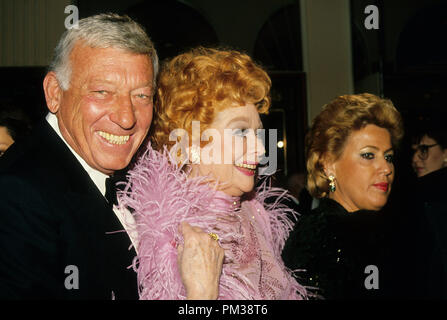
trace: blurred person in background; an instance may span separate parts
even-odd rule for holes
[[[426,282],[426,292],[424,296],[428,298],[447,299],[447,190],[446,186],[447,176],[447,131],[441,115],[433,114],[430,117],[417,123],[417,129],[411,136],[413,156],[411,160],[414,171],[417,177],[417,183],[409,189],[415,194],[411,197],[413,204],[413,208],[419,208],[415,213],[422,219],[421,225],[426,226],[427,230],[421,236],[425,242],[425,246],[422,250],[428,255],[423,261],[427,261]],[[415,206],[418,199],[419,206]]]
[[[22,108],[18,106],[17,107],[7,103],[1,105],[0,112],[0,156],[2,156],[5,152],[15,141],[20,140],[28,134],[31,128],[31,121],[26,115]]]
[[[413,142],[412,147],[413,151],[412,164],[414,170],[418,178],[422,178],[433,173],[432,177],[437,175],[445,177],[446,171],[444,168],[447,167],[447,140],[445,128],[433,120],[426,120],[419,129],[417,133],[413,137]]]

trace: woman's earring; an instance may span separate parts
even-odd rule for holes
[[[200,162],[200,148],[196,145],[193,144],[190,148],[190,159],[189,159],[191,164],[199,164]]]
[[[328,177],[330,181],[329,184],[329,191],[333,193],[333,191],[334,193],[336,189],[335,182],[335,178],[332,174]]]

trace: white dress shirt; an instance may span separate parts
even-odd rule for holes
[[[46,117],[47,121],[64,142],[82,166],[101,193],[105,198],[106,187],[105,183],[107,175],[97,170],[90,167],[82,157],[77,154],[65,140],[60,131],[57,118],[53,113],[49,113]],[[113,205],[113,210],[124,228],[129,236],[136,251],[137,249],[136,242],[137,236],[135,228],[131,226],[135,226],[135,221],[130,211],[122,206],[117,206]]]

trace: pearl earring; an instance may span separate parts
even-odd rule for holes
[[[199,164],[200,162],[200,148],[196,145],[193,144],[190,149],[190,159],[189,159],[191,164]]]

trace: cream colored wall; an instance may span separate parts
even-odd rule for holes
[[[338,95],[353,93],[354,88],[353,84],[352,59],[350,24],[350,17],[349,0],[300,0],[301,11],[303,51],[303,67],[307,77],[308,120],[310,124],[314,118],[321,110],[322,106]]]
[[[64,24],[65,18],[70,14],[64,14],[64,8],[73,2],[69,0],[0,0],[0,67],[11,66],[47,66],[51,57],[52,51],[61,35],[65,30]]]

